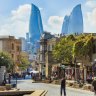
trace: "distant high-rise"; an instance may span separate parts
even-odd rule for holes
[[[83,33],[83,19],[81,7],[81,4],[78,5],[74,8],[73,9],[69,17],[67,16],[65,16],[62,28],[62,33],[66,35],[67,34],[76,34],[74,33],[78,34]]]
[[[27,47],[26,48],[27,45],[26,39],[23,37],[18,38],[21,40],[21,51],[27,51],[27,48],[26,50]]]
[[[30,42],[29,33],[26,33],[26,41],[29,42]]]
[[[69,16],[65,16],[62,28],[62,33],[64,34],[68,34],[68,30],[69,22]]]
[[[41,16],[39,8],[33,4],[32,3],[31,12],[30,18],[29,31],[30,41],[33,45],[35,41],[36,43],[40,38],[41,33],[43,32],[43,28]]]

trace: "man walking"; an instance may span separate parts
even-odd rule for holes
[[[66,96],[66,81],[64,77],[63,77],[61,81],[61,96],[62,96],[62,92],[64,92],[64,96]]]
[[[8,83],[11,84],[11,74],[9,73]]]
[[[93,89],[94,87],[94,92],[95,96],[96,96],[96,77],[94,77],[94,79],[92,83]]]

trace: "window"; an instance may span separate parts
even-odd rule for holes
[[[48,45],[48,51],[50,51],[50,45]]]
[[[12,42],[12,50],[14,50],[14,44]]]
[[[40,51],[42,51],[42,44],[40,47]]]
[[[44,49],[46,52],[47,48],[47,45],[44,45]]]
[[[17,51],[20,51],[20,49],[18,45],[17,47]]]
[[[40,55],[40,62],[42,62],[42,55]]]
[[[14,58],[14,54],[11,54],[12,58]]]
[[[40,47],[40,51],[44,51],[44,46],[42,44]]]

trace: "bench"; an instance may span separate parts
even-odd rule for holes
[[[0,91],[0,96],[14,96],[15,95],[16,96],[21,95],[21,96],[25,94],[32,94],[34,91],[27,91],[23,90],[25,91],[21,90],[23,91],[19,90],[21,91],[16,90],[12,90],[6,91],[8,90],[4,91]],[[30,96],[31,95],[29,95],[29,96]]]
[[[45,96],[46,95],[48,91],[44,91],[42,95],[40,96]]]

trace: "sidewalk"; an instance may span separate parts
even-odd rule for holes
[[[82,90],[84,89],[79,89],[68,87],[66,88],[73,91],[75,91],[83,93],[94,93],[92,91]]]
[[[71,80],[66,80],[66,84],[67,88],[73,89],[78,91],[82,91],[85,92],[83,91],[88,92],[92,92],[92,87],[91,89],[92,85],[90,84],[86,84],[88,83],[84,84],[81,88],[80,86],[81,85],[75,82],[77,81]],[[46,81],[37,82],[39,81],[35,82],[37,81],[33,81],[33,83],[45,83],[49,84],[58,85],[60,86],[60,80],[55,80],[52,82],[50,84],[48,80],[44,80]]]
[[[86,93],[93,94],[94,92],[81,89],[78,89],[70,87],[66,87],[66,89],[73,91],[75,91],[81,93]],[[48,85],[56,86],[60,87],[60,85],[50,84]]]

